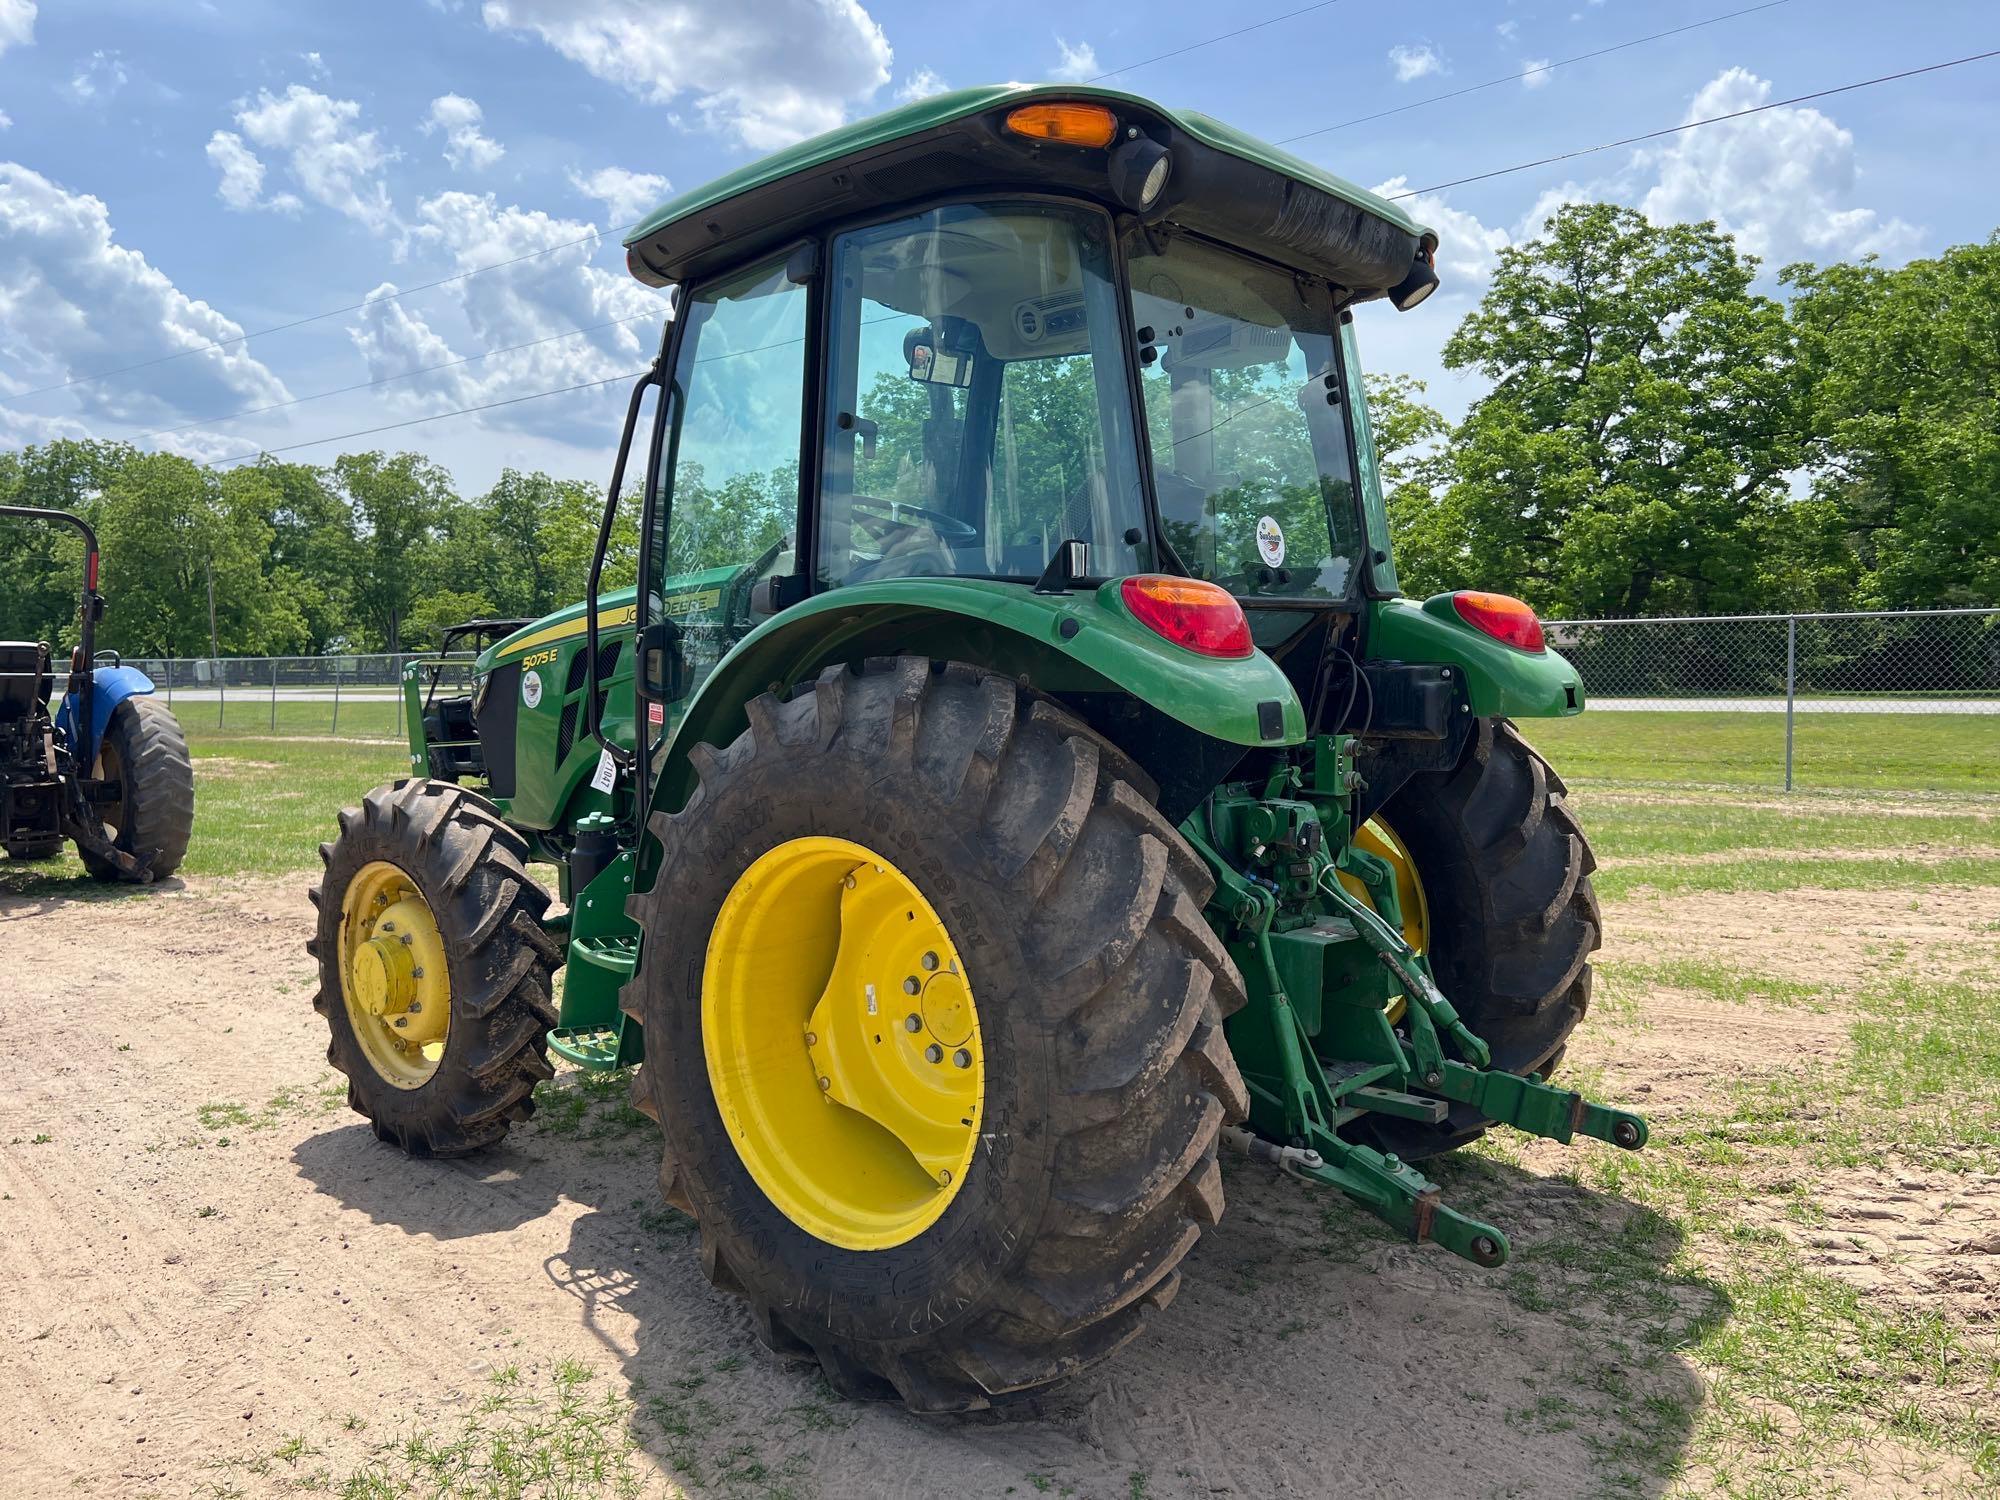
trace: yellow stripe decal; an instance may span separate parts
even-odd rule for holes
[[[549,626],[510,644],[502,657],[496,658],[496,663],[546,644],[585,635],[587,628],[587,622],[581,616],[575,621]],[[636,604],[598,613],[597,620],[600,631],[634,623],[636,619]]]

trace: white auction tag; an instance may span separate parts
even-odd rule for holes
[[[617,773],[617,767],[609,749],[601,749],[598,765],[590,783],[595,790],[608,794],[614,790]]]

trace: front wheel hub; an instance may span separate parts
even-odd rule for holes
[[[412,878],[396,864],[378,860],[365,865],[351,881],[343,898],[339,962],[346,1017],[371,1067],[388,1082],[406,1090],[420,1087],[434,1075],[444,1054],[450,1023],[449,971],[443,940],[434,914]]]

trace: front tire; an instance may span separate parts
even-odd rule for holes
[[[310,896],[319,910],[316,933],[307,950],[319,960],[321,984],[312,1004],[329,1025],[328,1062],[349,1078],[348,1103],[372,1123],[376,1136],[416,1157],[457,1157],[493,1144],[534,1112],[534,1084],[552,1076],[545,1036],[555,1021],[550,978],[561,951],[539,924],[550,898],[524,867],[527,845],[485,801],[452,784],[414,778],[370,791],[359,807],[341,811],[339,838],[319,848],[326,875]]]
[[[112,711],[99,751],[105,778],[119,785],[118,799],[97,808],[113,846],[143,863],[147,880],[164,879],[179,867],[190,843],[195,807],[194,778],[186,740],[168,705],[154,698],[137,696],[125,699]],[[79,857],[92,878],[108,881],[127,878],[117,867],[78,844]]]
[[[786,700],[768,693],[748,705],[749,728],[722,752],[701,745],[691,757],[700,782],[681,811],[655,817],[662,874],[634,906],[646,933],[640,972],[626,994],[649,1039],[634,1098],[664,1128],[663,1195],[700,1221],[702,1263],[712,1282],[747,1299],[762,1340],[781,1353],[816,1361],[840,1392],[900,1398],[915,1411],[962,1410],[1069,1375],[1127,1343],[1178,1290],[1178,1263],[1223,1208],[1216,1134],[1248,1108],[1243,1084],[1223,1040],[1222,1018],[1244,1001],[1242,980],[1200,912],[1211,878],[1154,806],[1145,774],[1066,711],[1003,678],[967,667],[901,658],[827,671]],[[704,1028],[714,932],[746,932],[727,911],[768,857],[852,847],[877,861],[851,867],[863,885],[894,870],[935,914],[976,998],[981,1096],[969,1165],[938,1215],[858,1249],[807,1228],[759,1184],[819,1149],[797,1144],[818,1110],[845,1107],[810,1095],[792,1109],[790,1129],[758,1141],[754,1112],[720,1107],[715,1068],[790,1070],[812,1088],[808,1008],[843,960],[816,959],[802,982],[779,983],[787,940],[777,932],[769,979],[754,990],[769,1030],[718,1045]],[[894,1047],[905,1005],[899,967],[883,973],[891,1002],[862,1045]],[[798,897],[798,944],[843,900],[837,869],[826,892]],[[827,1178],[829,1201],[852,1195]]]
[[[1588,1010],[1592,980],[1589,957],[1601,942],[1601,915],[1589,878],[1596,861],[1559,776],[1506,718],[1480,719],[1457,767],[1415,777],[1387,803],[1380,814],[1408,850],[1428,908],[1431,965],[1438,984],[1471,1029],[1491,1046],[1493,1067],[1517,1074],[1549,1073],[1560,1061],[1570,1035]],[[1462,1103],[1438,1126],[1369,1115],[1355,1128],[1374,1144],[1412,1160],[1471,1142],[1491,1123]]]

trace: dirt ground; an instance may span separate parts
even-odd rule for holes
[[[1615,1313],[1552,1282],[1553,1308],[1527,1312],[1499,1281],[1436,1250],[1391,1242],[1330,1197],[1237,1160],[1227,1162],[1229,1213],[1194,1253],[1180,1297],[1147,1335],[1099,1370],[1006,1414],[945,1421],[833,1401],[813,1375],[775,1365],[756,1348],[745,1314],[702,1279],[687,1233],[656,1207],[653,1141],[606,1110],[517,1130],[504,1150],[472,1161],[422,1164],[391,1153],[342,1105],[311,998],[303,876],[272,882],[197,881],[118,901],[0,899],[0,1439],[0,1491],[111,1496],[286,1493],[316,1464],[338,1478],[390,1432],[456,1433],[479,1419],[496,1385],[589,1373],[631,1455],[603,1489],[849,1496],[1600,1495],[1616,1426],[1600,1375]],[[1889,1168],[1842,1183],[1827,1205],[1834,1226],[1804,1248],[1886,1295],[1921,1300],[1964,1275],[1968,1244],[2000,1267],[2000,1191],[1990,1179],[1900,1177]],[[1649,1030],[1604,1030],[1616,1042],[1583,1055],[1648,1110],[1689,1098],[1725,1059],[1840,1047],[1841,1017],[1809,1008],[1760,1011],[1667,992]],[[1447,1192],[1509,1230],[1518,1257],[1562,1236],[1615,1234],[1638,1210],[1562,1179],[1563,1150],[1535,1145],[1519,1167],[1478,1160],[1450,1169]],[[1848,962],[1860,938],[1827,925],[1839,903],[1796,892],[1766,901],[1627,903],[1626,956],[1656,957],[1660,942],[1731,944],[1737,921],[1811,966]],[[1698,1405],[1701,1378],[1674,1347],[1621,1369],[1617,1400]],[[1958,911],[1901,912],[1881,942],[1922,944]],[[1715,1291],[1676,1283],[1686,1331],[1727,1313]],[[1536,1419],[1560,1398],[1563,1421]]]

